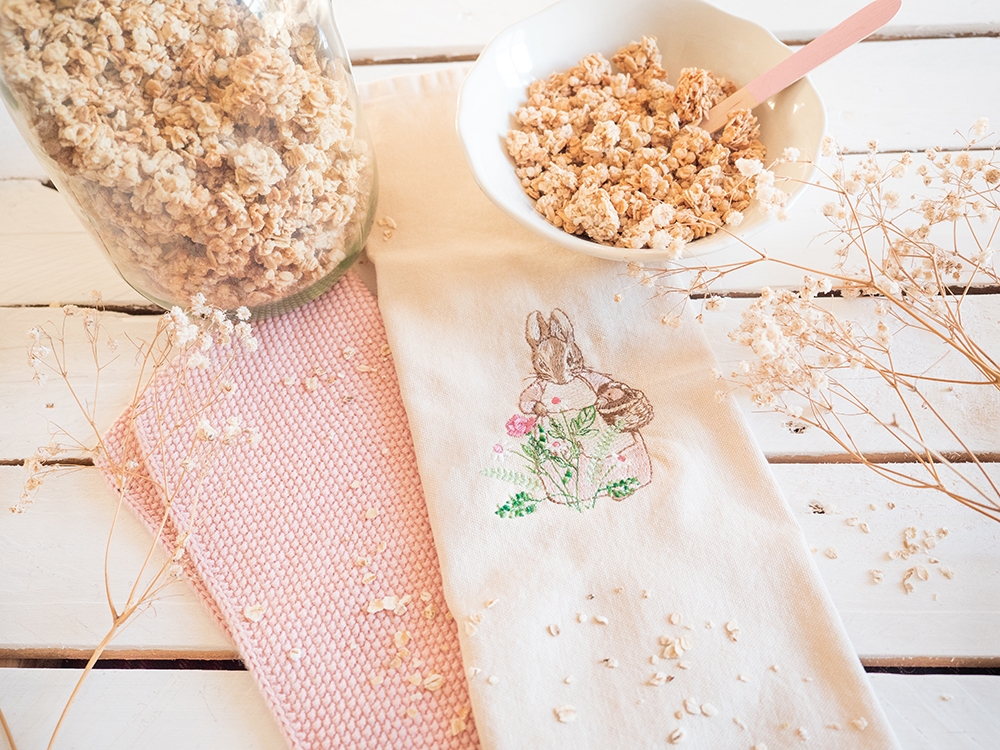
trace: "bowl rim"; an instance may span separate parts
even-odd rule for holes
[[[513,23],[495,35],[483,49],[462,83],[458,97],[455,123],[462,149],[475,182],[495,205],[521,225],[566,248],[591,256],[620,261],[653,261],[670,260],[677,262],[700,258],[742,244],[751,237],[775,224],[777,217],[768,217],[752,226],[734,233],[723,226],[713,235],[688,243],[684,255],[678,259],[668,258],[666,252],[648,248],[636,249],[602,244],[568,232],[551,224],[533,209],[529,214],[509,204],[504,193],[493,188],[485,175],[489,170],[481,166],[481,158],[466,134],[475,130],[468,122],[472,117],[468,93],[487,70],[502,42],[527,26],[535,24],[549,15],[559,16],[566,6],[581,4],[581,0],[561,0]],[[819,149],[827,127],[826,108],[820,93],[807,75],[783,91],[801,86],[817,103],[818,135],[812,160],[800,178],[803,183],[791,192],[786,208],[795,203],[804,191],[806,184],[814,179],[818,168]],[[769,41],[784,48],[789,56],[793,51],[761,24],[721,9],[704,0],[623,0],[629,7],[648,3],[666,9],[670,6],[694,7],[749,26],[764,34]],[[708,240],[701,251],[695,246]]]

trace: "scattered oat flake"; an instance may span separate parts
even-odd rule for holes
[[[374,674],[369,677],[369,681],[372,686],[376,686],[380,685],[384,682],[385,674],[383,673],[377,673],[379,674]]]
[[[497,598],[493,598],[491,599],[490,599],[484,603],[484,608],[488,609],[491,608],[497,604],[498,600]]]
[[[361,484],[359,480],[355,480],[350,483],[349,487],[356,490],[361,488]]]
[[[779,725],[779,730],[784,730],[788,729],[791,725],[787,722],[784,722]]]
[[[737,677],[738,680],[742,682],[748,682],[750,681],[750,677],[744,674],[739,674]]]
[[[809,735],[808,730],[804,727],[799,727],[796,731],[797,736],[803,741],[809,741]]]
[[[809,677],[801,677],[802,681],[807,683],[813,681],[813,678]]]
[[[393,637],[394,643],[397,648],[402,648],[410,642],[411,636],[407,630],[396,631]]]
[[[296,385],[298,383],[298,379],[293,377],[287,377],[282,380],[283,385],[290,386]]]
[[[715,626],[713,622],[709,620],[710,621],[706,621],[705,626],[706,629],[711,629]]]
[[[709,703],[703,703],[700,708],[703,715],[707,717],[712,717],[718,714],[718,709],[713,705]]]
[[[432,597],[431,593],[426,591],[422,591],[419,597],[421,601],[426,602],[430,601]]]
[[[950,568],[946,567],[940,567],[940,571],[946,578],[950,579],[954,579],[955,574]]]
[[[571,705],[565,705],[554,708],[553,711],[555,716],[560,723],[571,723],[577,718],[577,709]]]
[[[854,526],[858,524],[859,520],[858,518],[854,517],[850,517],[845,520],[845,523],[850,526]]]
[[[866,534],[870,534],[870,528],[868,524],[866,523],[861,523],[859,527],[862,532]]]
[[[368,520],[372,520],[379,515],[379,509],[374,507],[369,507],[365,512],[365,518]]]
[[[949,530],[945,527],[940,527],[937,532],[937,538],[944,538],[948,536]]]
[[[487,683],[491,685],[495,685],[499,681],[499,677],[496,675],[490,675],[486,680]]]
[[[467,671],[468,676],[470,679],[474,677],[480,673],[481,669],[472,665]]]
[[[922,542],[925,548],[929,550],[935,548],[937,544],[936,537],[928,536],[923,539]]]
[[[952,696],[949,694],[942,694],[940,697],[941,700],[946,702],[952,700]]]
[[[683,719],[685,715],[683,710],[679,710],[674,713],[674,717],[679,720]]]
[[[406,678],[409,683],[414,686],[419,686],[422,682],[423,679],[421,674],[418,672],[410,675]]]
[[[362,584],[367,585],[373,582],[376,578],[376,574],[371,572],[365,574],[362,578]]]
[[[670,744],[674,745],[678,744],[684,740],[685,734],[684,730],[681,728],[676,728],[668,735],[667,740]]]
[[[439,689],[444,685],[445,679],[441,674],[432,672],[423,680],[423,687],[430,691],[435,691]]]
[[[290,648],[287,653],[287,657],[292,661],[299,661],[303,654],[302,648]]]
[[[877,510],[877,508],[875,504],[874,503],[870,503],[869,505],[869,509],[873,511]]]
[[[595,624],[608,625],[609,621],[607,617],[602,615],[598,615],[593,618]]]
[[[601,663],[608,668],[612,669],[616,668],[620,665],[617,660],[613,658],[604,658]]]
[[[452,736],[456,736],[466,730],[467,725],[464,719],[460,717],[453,717],[450,723],[450,731]]]
[[[657,672],[648,680],[648,684],[652,686],[659,686],[664,684],[668,681],[666,673],[661,672]]]
[[[779,667],[776,665],[771,665],[769,668],[772,672],[776,673],[779,671]]]
[[[261,620],[265,613],[266,609],[264,605],[260,604],[252,604],[244,607],[243,614],[246,619],[251,622],[257,622]]]
[[[563,681],[567,685],[572,683],[573,681],[573,677],[571,676],[566,676]]]
[[[466,621],[464,624],[465,633],[470,636],[475,635],[478,630],[477,625],[470,621]]]
[[[916,566],[915,569],[916,575],[918,579],[924,581],[928,580],[929,576],[927,569],[923,566]]]
[[[469,621],[477,625],[482,623],[483,619],[482,613],[473,613],[468,616]]]
[[[836,731],[838,731],[841,729],[841,725],[838,723],[834,722],[826,725],[826,728]]]
[[[577,613],[576,618],[579,623],[584,623],[587,619],[585,614],[581,613]]]
[[[669,615],[667,619],[670,624],[677,625],[681,623],[681,617],[679,613],[675,612]]]
[[[415,707],[411,706],[406,709],[405,715],[410,719],[415,719],[419,714],[418,710]]]
[[[356,348],[348,346],[350,347],[345,347],[342,351],[343,358],[348,360],[352,358],[357,352]]]
[[[757,743],[752,746],[751,750],[768,750],[767,744],[763,743]]]
[[[677,664],[678,669],[687,670],[691,668],[691,663],[686,661],[679,661]]]
[[[742,730],[746,731],[746,726],[739,718],[735,717],[733,719],[733,723],[737,726]]]
[[[647,599],[651,597],[651,592],[648,590],[643,590],[642,595],[642,599]]]
[[[879,584],[884,580],[884,575],[882,571],[877,569],[870,570],[870,573],[874,584]]]
[[[558,624],[553,623],[548,626],[547,630],[549,634],[553,636],[557,636],[561,634],[561,629]]]
[[[868,725],[868,720],[864,717],[859,717],[852,720],[850,724],[860,731],[864,731]]]
[[[887,508],[890,509],[890,510],[896,508],[895,503],[891,502],[887,502]]]
[[[830,559],[837,559],[838,555],[836,549],[831,546],[824,551],[824,555]]]
[[[688,714],[695,715],[699,715],[701,712],[700,702],[694,698],[686,698],[683,704],[684,709]]]

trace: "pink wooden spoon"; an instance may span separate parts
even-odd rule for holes
[[[740,109],[752,109],[800,79],[824,62],[873,33],[893,18],[901,6],[901,0],[875,0],[832,29],[818,37],[711,109],[701,125],[707,131],[714,132],[726,124],[729,112]]]

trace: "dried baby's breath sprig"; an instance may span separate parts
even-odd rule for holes
[[[890,159],[877,153],[877,144],[851,168],[838,144],[829,138],[823,146],[833,165],[817,186],[832,195],[822,211],[833,227],[826,236],[837,248],[834,268],[818,270],[767,257],[765,252],[747,246],[751,258],[722,267],[643,269],[638,273],[654,287],[706,297],[710,287],[729,274],[765,261],[800,269],[806,274],[800,290],[764,290],[745,312],[731,338],[754,353],[728,376],[733,386],[746,390],[755,406],[790,416],[798,424],[824,431],[846,453],[883,476],[906,487],[935,489],[995,520],[1000,520],[1000,492],[966,437],[949,423],[943,401],[956,388],[1000,388],[1000,367],[987,341],[967,326],[962,311],[975,285],[1000,285],[992,254],[1000,223],[1000,175],[996,148],[984,149],[989,124],[981,119],[966,135],[966,148],[956,154],[929,149],[921,159],[909,153]],[[859,442],[861,432],[882,434],[917,470],[870,460]],[[914,170],[928,193],[904,200],[896,183]],[[910,365],[892,344],[903,336],[927,359]],[[946,456],[930,446],[934,433],[958,445],[958,450]],[[831,294],[859,302],[831,304]]]
[[[117,356],[117,345],[109,337],[100,300],[94,307],[65,306],[59,323],[50,323],[30,329],[28,359],[39,383],[51,376],[63,385],[87,422],[88,435],[64,436],[70,446],[92,460],[110,479],[119,497],[105,548],[104,580],[111,625],[89,659],[54,728],[47,748],[51,750],[66,716],[83,682],[117,634],[155,601],[165,587],[181,577],[186,562],[185,546],[197,524],[201,485],[233,446],[240,444],[256,445],[261,437],[236,414],[214,424],[208,416],[235,388],[227,375],[239,353],[257,349],[246,308],[237,309],[233,320],[225,311],[207,306],[204,296],[196,295],[188,312],[176,307],[161,317],[151,338],[132,342],[136,351],[136,382],[125,414],[129,424],[121,444],[108,444],[96,418],[102,373]],[[122,602],[112,595],[109,570],[112,541],[120,512],[131,494],[142,490],[144,484],[158,493],[163,501],[162,513],[140,569],[134,574],[132,586]],[[47,472],[65,467],[65,454],[54,442],[27,461],[28,474],[21,500],[13,510],[23,511]],[[173,474],[165,470],[148,477],[142,468],[148,457],[167,463],[166,443],[188,433],[188,450]],[[94,369],[87,392],[82,391],[83,376],[70,372],[68,352],[80,333],[91,351]],[[167,547],[167,561],[157,567],[152,564],[153,553],[160,543]],[[141,450],[133,435],[140,420],[147,432],[148,444]],[[182,492],[187,499],[180,518],[170,516]],[[80,322],[80,332],[68,328],[73,320]],[[197,385],[191,378],[199,370]],[[89,463],[76,458],[77,465]]]

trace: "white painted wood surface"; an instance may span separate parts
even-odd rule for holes
[[[1000,662],[1000,526],[937,495],[902,489],[858,466],[830,464],[831,445],[818,434],[789,432],[782,418],[756,412],[743,402],[750,426],[766,453],[779,463],[772,467],[858,652],[869,664],[995,666]],[[852,151],[863,152],[873,137],[888,151],[962,147],[960,133],[983,115],[1000,127],[1000,98],[991,93],[1000,47],[1000,3],[995,0],[908,0],[882,35],[892,40],[859,44],[816,71],[812,76],[828,107],[829,131]],[[56,425],[78,435],[86,427],[54,384],[43,389],[32,383],[25,359],[26,329],[61,313],[48,305],[85,302],[99,288],[110,305],[147,305],[115,273],[56,192],[40,186],[45,175],[0,110],[0,462],[18,462],[46,441]],[[81,656],[108,627],[100,563],[114,497],[93,468],[50,479],[26,514],[6,513],[19,494],[24,469],[0,465],[0,662],[15,657]],[[246,672],[107,671],[93,674],[63,736],[68,748],[281,748],[283,742]],[[341,30],[356,62],[474,56],[503,26],[550,4],[550,0],[516,0],[493,4],[459,0],[335,2]],[[1000,735],[1000,677],[989,675],[875,675],[871,679],[901,740],[907,749],[994,748]],[[121,634],[110,653],[121,658],[229,657],[234,649],[182,583]],[[0,669],[0,702],[23,750],[42,746],[77,676],[73,670]],[[720,7],[762,23],[787,42],[807,42],[864,5],[867,0],[832,0],[826,3],[786,3],[773,0],[717,0]],[[813,194],[795,206],[795,221],[772,228],[759,242],[771,255],[822,264],[830,258],[812,238],[826,227],[819,213],[823,198]],[[981,450],[1000,453],[1000,403],[991,393],[958,390],[947,409]],[[147,531],[127,516],[116,540],[112,578],[116,589],[127,584],[150,540]],[[743,356],[725,337],[749,302],[731,298],[724,312],[706,316],[705,330],[721,361],[730,367]],[[118,414],[132,381],[131,363],[123,357],[106,372],[97,422],[104,428]],[[887,560],[907,526],[929,531],[949,527],[933,554],[941,562]],[[1000,296],[986,295],[969,301],[967,322],[1000,348]],[[773,268],[729,279],[721,289],[735,291],[798,283],[799,273]],[[114,314],[107,318],[122,336],[147,334],[156,323],[151,317]],[[431,69],[429,64],[355,67],[358,81]],[[899,582],[911,564],[925,564],[931,575],[907,596]],[[867,435],[864,448],[875,453],[887,447],[878,436]],[[75,371],[83,372],[87,358],[79,348],[71,352]],[[902,356],[919,354],[920,342],[902,344]],[[883,583],[872,582],[872,569],[883,570]],[[625,293],[644,293],[623,278]],[[954,447],[937,434],[935,448]],[[921,187],[910,181],[899,192]]]
[[[870,664],[949,665],[1000,665],[1000,558],[994,553],[1000,544],[1000,526],[936,494],[902,489],[858,465],[773,465],[774,474],[813,552],[819,569],[861,659]],[[116,499],[95,468],[81,468],[68,475],[49,479],[25,514],[0,514],[0,658],[80,657],[102,637],[110,623],[101,574],[104,546]],[[115,640],[108,655],[118,657],[235,657],[232,644],[215,625],[186,584],[177,583]],[[130,516],[123,517],[113,545],[112,588],[118,592],[131,583],[151,540],[148,533]],[[941,562],[933,565],[924,554],[905,561],[889,561],[885,553],[900,548],[903,528],[934,531],[947,526],[949,533],[932,552]],[[19,467],[0,467],[0,497],[7,499],[18,495],[25,471]],[[900,583],[908,567],[925,564],[932,576],[908,596]],[[870,570],[881,569],[885,577],[882,585],[873,584]],[[852,517],[869,524],[870,534],[846,522]],[[954,572],[954,580],[941,575],[944,567]],[[837,550],[836,560],[825,556],[828,549]],[[826,506],[824,514],[817,513],[815,506]]]
[[[189,750],[283,750],[286,746],[247,672],[155,671],[104,671],[91,675],[62,732],[63,747],[109,750],[175,750],[180,747]],[[1000,680],[987,676],[873,674],[870,680],[905,750],[992,750],[1000,733],[1000,716],[995,709],[1000,702]],[[78,673],[74,670],[26,669],[0,669],[0,698],[15,738],[22,750],[42,749]]]
[[[443,54],[460,55],[475,54],[498,32],[511,23],[552,4],[551,0],[508,0],[502,3],[488,3],[475,0],[433,0],[416,3],[402,3],[391,0],[370,0],[364,3],[335,0],[334,4],[341,32],[354,58],[380,60]],[[992,0],[961,0],[945,3],[938,0],[905,0],[901,12],[879,33],[886,37],[944,37],[962,34],[986,34],[1000,31],[1000,7]],[[825,2],[775,2],[771,0],[713,0],[715,5],[729,12],[760,23],[785,42],[804,42],[813,39],[865,5],[868,0],[829,0]]]

